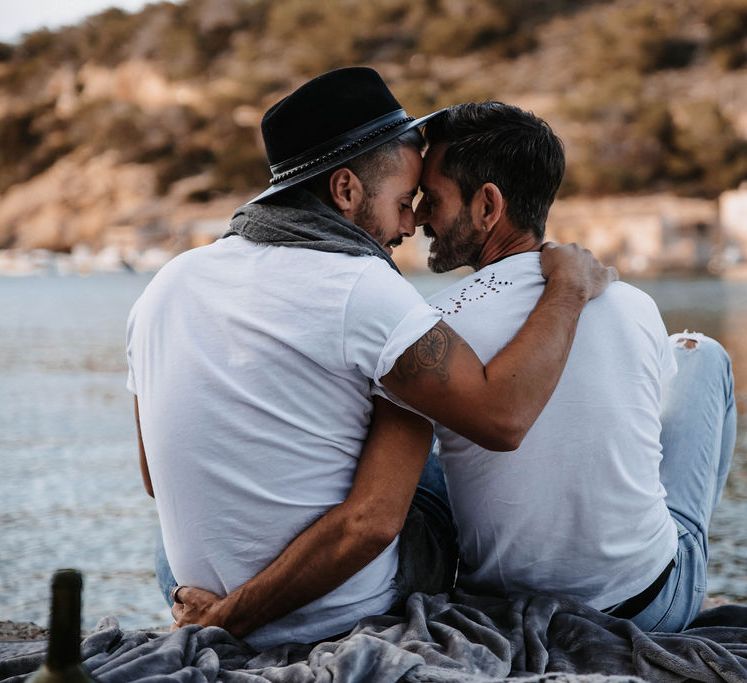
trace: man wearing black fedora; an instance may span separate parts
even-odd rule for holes
[[[268,111],[261,125],[273,177],[270,188],[236,211],[225,239],[178,256],[160,271],[133,307],[128,324],[129,389],[135,394],[144,478],[157,502],[166,554],[178,584],[173,592],[177,620],[222,625],[260,650],[283,642],[312,642],[347,630],[362,617],[390,610],[408,590],[446,588],[454,570],[448,555],[450,523],[437,470],[430,463],[418,485],[433,433],[425,415],[491,450],[514,450],[543,408],[560,377],[583,304],[600,293],[614,276],[587,252],[574,247],[547,248],[541,260],[548,285],[537,306],[511,344],[486,365],[401,276],[391,258],[391,250],[416,228],[412,206],[421,169],[419,126],[426,121],[408,116],[375,71],[363,67],[332,71],[305,84]],[[383,387],[417,413],[373,395]],[[436,566],[418,567],[407,547]]]

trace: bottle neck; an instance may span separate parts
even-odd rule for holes
[[[47,656],[47,666],[53,670],[60,670],[80,662],[80,636],[82,579],[79,573],[73,570],[61,570],[55,574],[52,587],[52,597],[49,646]]]

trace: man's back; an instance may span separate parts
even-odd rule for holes
[[[169,561],[178,582],[225,594],[268,565],[297,534],[348,495],[371,414],[370,383],[386,373],[401,352],[439,319],[412,288],[381,259],[282,247],[260,246],[235,236],[179,256],[156,276],[134,308],[128,325],[129,387],[138,397],[142,432]],[[392,580],[397,567],[395,542],[372,563],[330,594],[254,633],[249,642],[261,648],[282,640],[313,640],[344,631],[361,617],[387,610],[394,599]]]
[[[605,294],[583,310],[568,363],[553,396],[517,451],[493,454],[442,428],[437,430],[442,443],[442,459],[459,534],[463,586],[473,590],[543,590],[571,594],[599,609],[611,606],[650,585],[674,554],[677,532],[666,507],[658,473],[661,389],[675,369],[664,326],[651,298],[624,283],[614,283]],[[545,288],[536,251],[506,258],[475,273],[430,300],[444,311],[444,318],[483,358],[489,358],[512,339]]]

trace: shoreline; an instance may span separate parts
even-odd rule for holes
[[[0,621],[0,642],[7,641],[23,641],[46,640],[49,632],[47,628],[42,627],[33,622]]]
[[[26,641],[30,642],[37,641],[44,641],[48,640],[49,634],[49,629],[39,625],[34,622],[3,620],[0,623],[0,643]],[[123,629],[128,630],[151,633],[167,633],[169,629],[164,626],[149,628]],[[92,631],[81,630],[81,637],[85,638],[94,632]]]
[[[85,244],[78,244],[69,252],[58,252],[45,249],[26,250],[14,248],[0,249],[0,277],[85,276],[102,273],[153,273],[185,250],[158,246],[138,250],[133,248],[123,249],[111,246],[96,250]],[[717,279],[728,281],[747,281],[747,259],[738,258],[732,253],[729,259],[711,260],[707,266],[684,261],[658,262],[654,259],[632,262],[619,262],[601,251],[597,255],[603,260],[616,263],[622,277],[648,279],[673,277]],[[420,235],[401,246],[395,254],[395,261],[403,273],[410,274],[430,273],[427,264],[427,246],[424,242],[425,238]],[[575,235],[562,236],[555,241],[572,241]],[[190,247],[208,244],[213,240],[196,241]]]

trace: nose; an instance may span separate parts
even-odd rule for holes
[[[400,223],[400,228],[401,234],[410,237],[414,235],[416,224],[414,211],[412,209],[403,213]]]

